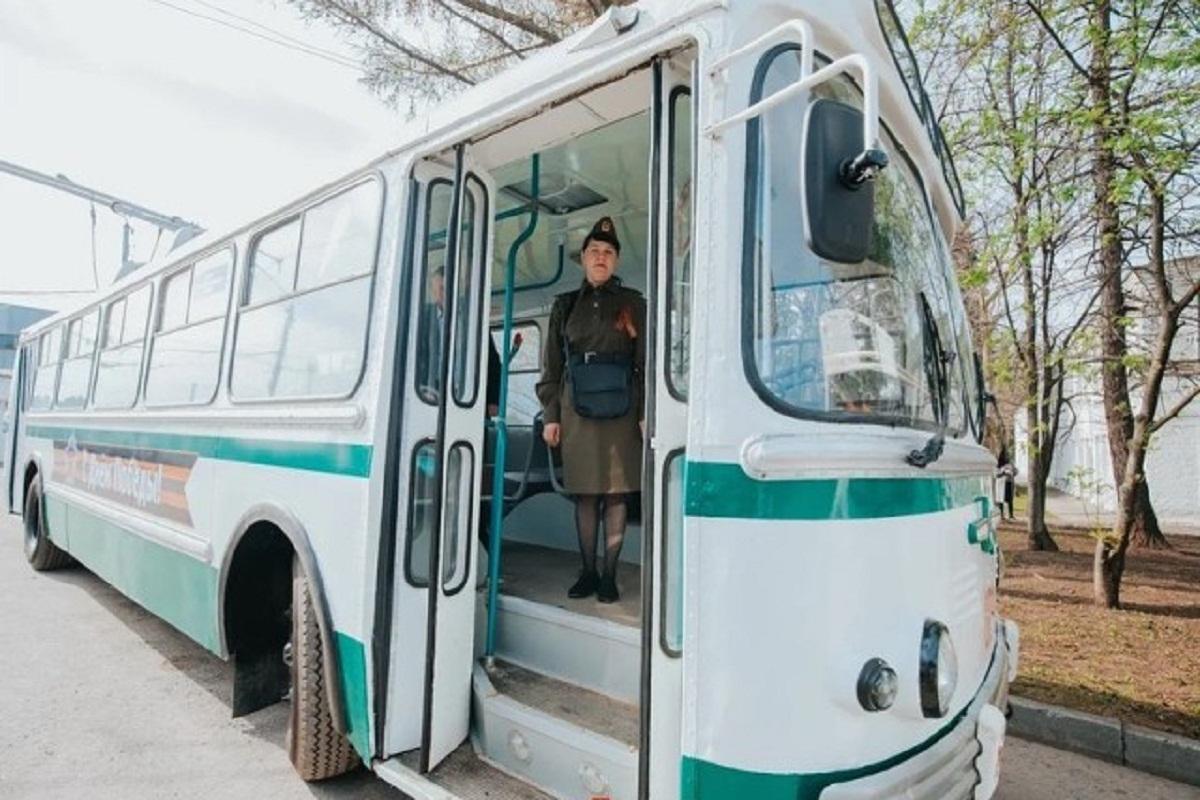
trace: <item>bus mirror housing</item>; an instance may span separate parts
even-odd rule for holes
[[[804,149],[801,160],[805,235],[808,246],[821,258],[838,263],[861,263],[870,253],[874,213],[874,178],[888,163],[886,152],[869,146],[863,147],[864,114],[852,106],[833,100],[822,98],[811,103],[806,112],[803,135]]]

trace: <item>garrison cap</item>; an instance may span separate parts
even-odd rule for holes
[[[599,219],[585,238],[581,249],[586,249],[589,243],[594,240],[605,242],[612,245],[616,250],[619,255],[620,251],[620,243],[616,234],[615,225],[611,217],[605,216]]]

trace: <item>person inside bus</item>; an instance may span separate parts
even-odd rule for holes
[[[542,371],[536,390],[544,412],[544,440],[552,447],[562,447],[565,490],[574,497],[576,527],[582,564],[579,577],[567,592],[570,598],[584,598],[596,593],[600,602],[611,603],[620,599],[615,575],[626,528],[628,495],[640,491],[642,454],[646,303],[642,294],[623,285],[616,275],[621,249],[612,218],[602,217],[585,237],[580,255],[585,277],[578,289],[556,296],[550,315],[542,357]],[[605,536],[601,568],[597,569],[597,542],[602,517]]]
[[[435,397],[440,396],[442,331],[445,314],[445,285],[444,268],[438,267],[429,275],[429,299],[422,309],[417,358],[418,385],[423,391]],[[489,335],[488,340],[489,347],[486,380],[486,408],[488,417],[494,417],[498,412],[501,364],[495,343]]]

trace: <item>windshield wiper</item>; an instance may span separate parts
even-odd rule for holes
[[[915,467],[924,468],[938,460],[943,452],[948,424],[948,414],[949,404],[947,367],[954,354],[943,350],[936,320],[926,294],[919,293],[923,323],[924,357],[924,369],[930,386],[933,411],[939,427],[937,433],[927,441],[922,448],[910,451],[905,458],[906,462]]]

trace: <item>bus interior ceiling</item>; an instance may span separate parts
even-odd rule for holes
[[[480,143],[475,152],[492,174],[498,191],[490,316],[492,335],[499,351],[504,314],[506,267],[511,247],[528,225],[530,215],[515,212],[531,204],[533,153],[538,153],[538,221],[531,236],[518,247],[514,276],[513,329],[523,341],[510,365],[507,411],[509,439],[506,473],[524,468],[530,448],[545,450],[533,422],[541,409],[536,393],[546,326],[555,295],[577,288],[583,279],[580,250],[585,235],[602,215],[613,218],[622,247],[618,275],[624,284],[645,292],[648,260],[650,123],[648,111],[651,83],[648,70],[641,70],[539,114]],[[633,627],[640,625],[640,579],[641,527],[635,499],[621,557],[620,602],[599,605],[594,598],[569,600],[566,593],[580,567],[572,501],[551,491],[534,494],[506,509],[502,550],[503,593]]]

